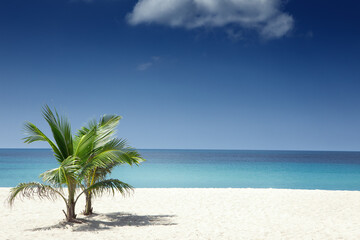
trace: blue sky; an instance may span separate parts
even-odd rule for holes
[[[127,138],[130,144],[138,148],[249,149],[320,150],[360,150],[360,18],[358,12],[360,4],[355,1],[310,1],[290,0],[285,2],[276,0],[263,1],[257,0],[168,0],[86,0],[1,0],[0,5],[0,79],[1,83],[0,106],[0,147],[7,148],[48,147],[40,143],[28,145],[21,142],[23,121],[31,121],[47,132],[47,127],[41,116],[41,107],[45,104],[55,107],[70,118],[74,130],[91,119],[107,113],[122,115],[118,136]]]

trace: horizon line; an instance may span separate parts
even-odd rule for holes
[[[360,150],[308,150],[300,149],[302,150],[286,149],[216,149],[196,148],[187,148],[189,149],[183,148],[136,148],[134,149],[141,150],[185,150],[206,151],[285,151],[294,152],[298,151],[305,152],[360,152]],[[0,147],[0,150],[10,149],[29,150],[53,150],[50,148],[23,148],[9,147],[11,148],[5,147],[6,148]]]

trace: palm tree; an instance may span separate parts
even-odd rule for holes
[[[26,121],[24,128],[27,137],[23,138],[25,143],[31,143],[37,141],[44,141],[49,144],[59,165],[58,168],[46,171],[40,175],[44,183],[35,182],[21,183],[10,190],[9,202],[12,206],[16,197],[20,195],[27,198],[35,197],[53,199],[59,196],[64,200],[67,210],[65,214],[67,221],[72,221],[76,218],[75,209],[75,195],[77,184],[77,179],[76,172],[79,170],[78,159],[74,154],[74,147],[70,124],[66,118],[59,116],[57,112],[53,113],[50,108],[46,105],[43,109],[42,113],[50,128],[53,136],[54,142],[32,123]],[[68,190],[67,197],[63,190],[64,185]]]
[[[93,141],[90,153],[81,157],[81,161],[82,169],[79,178],[86,197],[86,203],[84,213],[86,215],[93,214],[92,201],[93,196],[98,196],[102,194],[107,190],[113,193],[117,191],[124,195],[132,190],[132,186],[117,179],[106,179],[107,175],[110,174],[114,167],[122,164],[137,165],[144,160],[136,150],[128,146],[125,140],[116,138],[114,136],[116,129],[121,117],[116,115],[104,115],[97,124],[97,121],[92,121],[85,127],[79,130],[75,138],[78,142],[91,131],[96,131],[95,137],[91,139]]]
[[[85,182],[91,172],[96,176],[99,169],[106,169],[107,172],[111,171],[112,167],[124,163],[137,163],[137,156],[133,155],[132,150],[123,149],[123,154],[120,154],[120,147],[123,146],[122,142],[112,137],[114,130],[114,124],[117,125],[120,117],[110,117],[104,116],[98,125],[94,124],[89,128],[83,128],[76,137],[72,137],[70,124],[66,118],[59,116],[57,112],[53,113],[47,105],[43,108],[43,115],[45,119],[50,127],[55,142],[48,137],[33,124],[28,121],[25,125],[25,132],[28,136],[24,138],[25,143],[31,143],[37,141],[46,141],[51,147],[59,166],[56,168],[45,172],[40,175],[44,183],[35,182],[21,183],[17,186],[11,189],[8,201],[12,205],[16,197],[20,196],[29,198],[34,197],[53,199],[60,196],[64,201],[66,205],[66,212],[64,212],[67,221],[72,222],[76,222],[75,206],[79,198],[83,193],[90,194],[90,205],[91,203],[91,194],[99,195],[105,192],[110,192],[114,193],[116,189],[123,194],[129,191],[131,186],[116,179],[111,179],[105,180],[100,177],[93,177],[91,182]],[[67,187],[67,196],[64,192],[64,187]],[[82,189],[76,197],[79,187]]]

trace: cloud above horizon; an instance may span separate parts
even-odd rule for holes
[[[127,17],[128,22],[132,25],[147,24],[158,24],[173,27],[180,27],[188,29],[193,29],[203,27],[223,27],[228,25],[246,30],[254,30],[258,32],[260,36],[266,39],[270,39],[281,38],[291,31],[294,21],[292,16],[282,11],[282,0],[180,0],[139,0],[132,11]]]
[[[160,57],[158,56],[153,56],[150,61],[143,63],[142,63],[137,66],[137,70],[140,71],[144,71],[150,68],[151,67],[160,60]]]

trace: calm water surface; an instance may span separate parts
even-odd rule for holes
[[[281,188],[304,189],[353,190],[360,190],[360,152],[273,151],[211,150],[140,150],[141,154],[148,160],[138,167],[122,166],[115,169],[111,177],[127,182],[135,187],[185,187],[246,188]],[[39,174],[45,171],[56,167],[57,163],[49,149],[0,149],[0,187],[9,187],[16,186],[18,182],[39,181]]]

